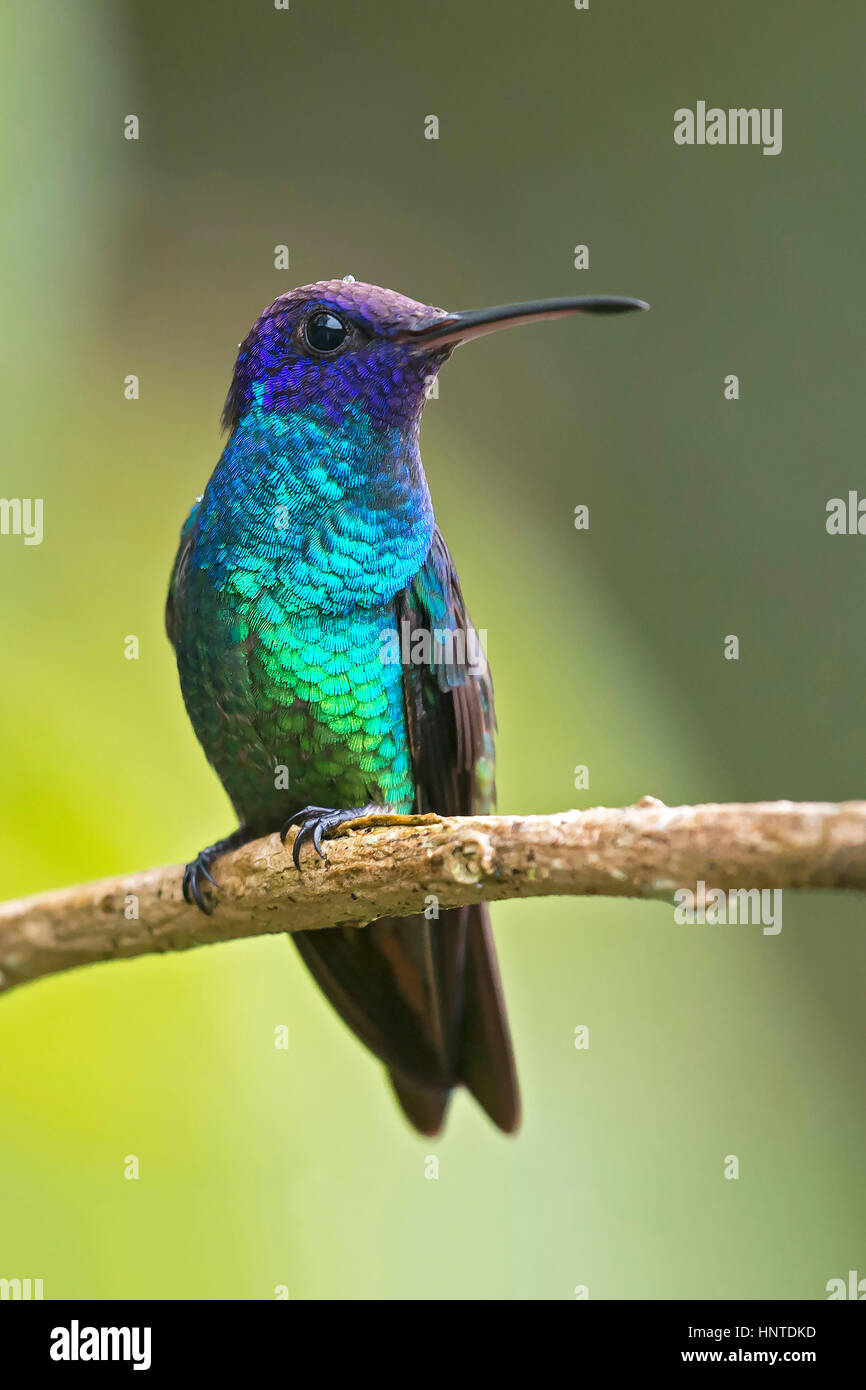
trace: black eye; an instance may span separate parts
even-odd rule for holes
[[[348,330],[343,321],[333,313],[322,310],[314,313],[307,319],[303,330],[306,343],[312,350],[321,353],[329,353],[335,351],[345,340]]]

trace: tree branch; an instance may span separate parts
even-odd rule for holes
[[[181,893],[182,867],[159,868],[0,904],[0,988],[4,989],[82,964],[175,950],[258,935],[366,923],[380,916],[418,914],[434,896],[440,910],[476,902],[555,895],[639,897],[671,900],[674,890],[704,881],[708,888],[866,888],[866,800],[839,804],[790,802],[670,807],[647,796],[633,807],[522,817],[368,817],[342,829],[325,843],[323,860],[305,847],[300,874],[276,835],[264,838],[226,856],[218,862],[219,904],[211,917],[186,904]]]

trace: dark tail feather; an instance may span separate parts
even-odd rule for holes
[[[461,913],[466,932],[462,1009],[462,1031],[458,1045],[454,1074],[456,1082],[462,1082],[498,1127],[508,1133],[515,1132],[520,1122],[519,1089],[505,1006],[486,905],[480,904],[443,914],[445,918]],[[391,1073],[390,1078],[398,1100],[408,1119],[422,1134],[435,1135],[441,1130],[449,1098],[449,1093],[414,1085]]]
[[[469,916],[465,974],[464,1022],[458,1065],[458,1075],[495,1124],[509,1134],[516,1130],[520,1122],[520,1104],[519,1089],[502,988],[487,910],[483,903],[468,908]]]
[[[389,1073],[389,1078],[398,1101],[407,1118],[416,1129],[424,1135],[435,1136],[441,1131],[451,1092],[440,1092],[414,1086],[399,1078],[393,1073]]]
[[[328,999],[356,1035],[386,1064],[399,1103],[410,1121],[422,1134],[434,1135],[441,1129],[452,1086],[464,1083],[497,1126],[511,1133],[519,1124],[519,1095],[507,1019],[486,907],[481,904],[443,912],[438,922],[428,924],[423,917],[381,920],[363,928],[333,928],[293,934],[293,941]]]

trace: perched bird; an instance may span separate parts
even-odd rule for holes
[[[200,852],[185,870],[184,895],[207,912],[213,909],[214,865],[219,856],[255,837],[299,827],[292,850],[297,868],[306,842],[318,853],[327,832],[367,811],[465,813],[489,811],[494,797],[494,714],[491,682],[449,552],[435,521],[418,442],[420,417],[431,382],[457,345],[503,327],[584,312],[609,314],[646,307],[641,301],[611,297],[555,299],[470,312],[448,312],[349,277],[299,287],[275,299],[241,344],[223,416],[228,444],[183,528],[167,601],[166,621],[189,718],[236,811],[241,828]],[[291,936],[319,985],[346,1023],[385,1065],[405,1115],[425,1135],[439,1132],[453,1087],[463,1083],[502,1130],[514,1131],[519,1119],[518,1086],[496,959],[484,905],[352,928],[334,927]],[[428,643],[412,641],[407,661],[405,633],[429,633]]]

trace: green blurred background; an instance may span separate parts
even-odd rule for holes
[[[591,291],[646,296],[652,315],[545,325],[493,337],[456,355],[426,413],[422,445],[435,502],[477,624],[486,628],[498,699],[500,810],[537,812],[656,796],[677,801],[863,796],[863,538],[826,536],[825,501],[865,484],[862,460],[862,62],[866,15],[861,5],[614,3],[400,0],[260,3],[19,3],[1,19],[4,495],[45,497],[45,543],[2,537],[0,891],[7,897],[184,858],[232,827],[231,811],[189,728],[161,621],[179,525],[219,456],[217,423],[238,342],[265,304],[294,284],[350,273],[450,308]],[[863,903],[852,896],[787,893],[780,936],[752,927],[678,927],[664,904],[567,900],[502,905],[493,912],[526,1102],[523,1132],[505,1141],[461,1094],[441,1141],[418,1140],[400,1119],[378,1068],[332,1014],[282,937],[84,970],[18,990],[0,1002],[0,1276],[43,1277],[46,1297],[272,1298],[277,1284],[298,1298],[570,1298],[580,1284],[594,1297],[823,1297],[826,1280],[866,1266],[863,1182]],[[784,149],[675,147],[672,112],[696,103],[784,108]],[[740,375],[741,400],[723,400],[723,377]],[[741,637],[740,662],[722,659],[727,633]],[[123,400],[126,374],[140,375],[141,400]],[[590,245],[590,269],[573,269],[574,244]],[[290,271],[273,269],[275,244],[290,246]],[[138,143],[122,139],[128,112],[142,121]],[[590,505],[590,531],[573,529],[576,504]],[[574,765],[589,765],[590,790],[574,791]],[[723,1179],[726,1154],[739,1155],[740,1181]],[[140,1180],[123,1179],[125,1155],[139,1156]],[[440,116],[439,142],[422,138],[429,113]],[[124,660],[124,636],[135,633],[142,657]],[[289,1026],[289,1051],[274,1050],[276,1025]],[[425,1179],[426,1154],[440,1157],[439,1181]],[[589,1051],[573,1047],[578,1024],[590,1027]]]

